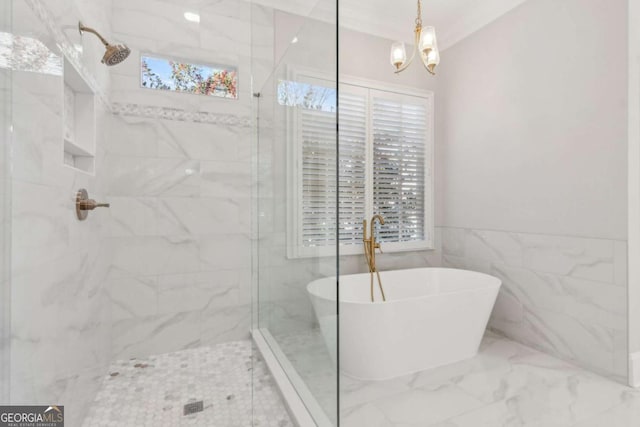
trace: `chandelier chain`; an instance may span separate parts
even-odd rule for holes
[[[422,25],[422,13],[421,0],[418,0],[417,3],[417,16],[415,21],[416,25],[421,27]]]

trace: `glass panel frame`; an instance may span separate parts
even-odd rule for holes
[[[10,404],[10,368],[11,282],[10,266],[11,230],[10,212],[11,206],[10,155],[12,135],[12,72],[10,68],[0,68],[0,404]],[[12,30],[12,0],[0,0],[0,32],[11,34]]]
[[[335,124],[333,157],[335,161],[335,179],[321,183],[328,197],[335,199],[335,216],[323,230],[337,243],[332,256],[311,256],[304,258],[292,258],[287,253],[287,224],[295,201],[290,197],[293,175],[289,167],[290,162],[287,146],[292,129],[291,112],[302,107],[300,102],[280,102],[279,89],[283,81],[304,84],[309,82],[297,81],[292,70],[309,69],[320,75],[328,76],[330,85],[338,97],[337,28],[337,0],[319,0],[307,16],[296,16],[254,3],[252,17],[252,46],[254,145],[253,151],[253,233],[254,333],[263,338],[315,423],[320,426],[339,425],[338,310],[337,282],[338,272],[338,179],[337,102],[329,120]],[[265,55],[273,60],[266,66],[262,56],[264,26],[268,28],[275,43]],[[321,289],[321,293],[308,291],[315,286]]]

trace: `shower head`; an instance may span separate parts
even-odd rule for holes
[[[106,51],[101,61],[108,66],[112,66],[124,61],[129,55],[131,51],[127,46],[123,45],[110,45],[106,47]]]
[[[120,63],[124,61],[129,55],[131,51],[127,46],[123,45],[114,45],[110,44],[95,30],[91,28],[84,26],[80,21],[78,25],[80,35],[84,32],[88,32],[93,34],[97,36],[106,48],[106,51],[103,57],[101,62],[108,66],[112,66]]]

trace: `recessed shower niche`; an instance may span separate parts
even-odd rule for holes
[[[65,57],[64,64],[64,99],[63,118],[64,164],[73,168],[93,175],[95,168],[96,130],[95,94],[73,65]]]

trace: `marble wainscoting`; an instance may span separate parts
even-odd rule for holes
[[[443,266],[468,269],[487,273],[501,278],[503,282],[489,325],[491,329],[515,340],[626,383],[627,364],[626,325],[626,241],[452,228],[444,228],[442,232],[443,240]]]

